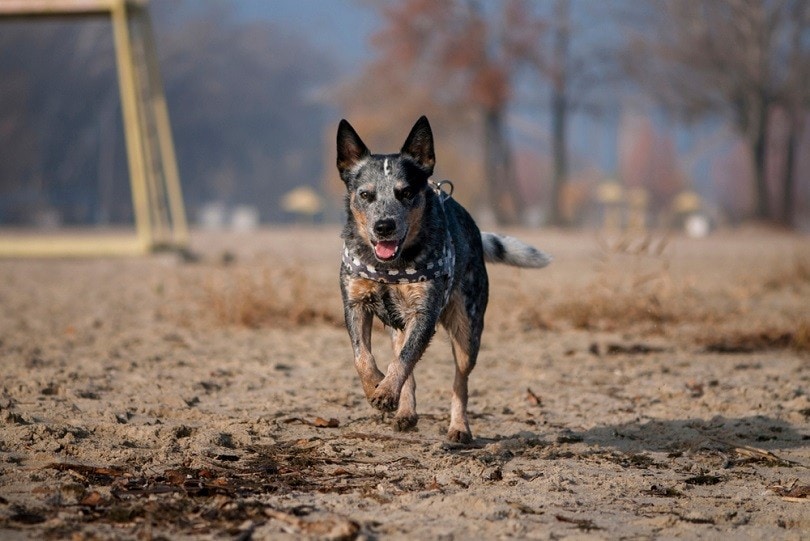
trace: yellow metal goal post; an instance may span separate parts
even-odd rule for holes
[[[140,254],[164,248],[185,250],[188,243],[188,230],[166,100],[158,66],[154,35],[148,9],[148,0],[0,0],[0,20],[9,18],[84,17],[108,17],[112,25],[126,149],[136,229],[133,234],[115,235],[89,232],[84,234],[10,234],[0,231],[0,256],[24,257],[31,256],[76,256]]]

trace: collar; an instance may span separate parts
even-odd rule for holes
[[[359,277],[381,283],[392,284],[402,284],[428,281],[443,276],[452,276],[455,264],[455,249],[448,231],[440,257],[429,260],[420,266],[412,266],[401,269],[380,269],[364,262],[344,244],[342,262],[350,274]]]

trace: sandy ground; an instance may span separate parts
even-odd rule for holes
[[[416,369],[419,430],[400,434],[366,403],[353,367],[347,335],[342,327],[337,271],[340,242],[336,228],[273,229],[250,234],[195,233],[193,245],[201,260],[191,263],[171,254],[129,259],[0,261],[0,539],[190,538],[297,539],[303,536],[337,539],[667,538],[806,539],[810,536],[810,257],[808,237],[747,229],[700,240],[655,237],[602,240],[592,233],[512,232],[553,253],[556,262],[540,272],[490,266],[492,289],[483,349],[471,380],[472,446],[446,444],[453,358],[441,331]],[[374,347],[379,364],[386,365],[390,350],[384,329],[376,329]]]

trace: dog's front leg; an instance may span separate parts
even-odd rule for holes
[[[416,386],[413,371],[406,380],[400,393],[399,402],[395,416],[394,423],[395,428],[400,431],[404,431],[414,428],[418,422],[418,416],[416,410],[416,401],[415,394]],[[404,331],[394,330],[392,336],[395,362],[400,356],[405,343],[406,335]]]
[[[428,345],[435,331],[438,320],[438,310],[432,310],[424,311],[418,310],[409,318],[403,331],[404,335],[404,344],[398,356],[389,366],[385,377],[378,385],[370,400],[373,406],[383,411],[393,411],[398,409],[399,401],[404,384],[412,374],[415,364],[421,357]]]
[[[371,335],[373,315],[360,305],[356,305],[347,310],[346,321],[353,349],[355,366],[361,381],[365,395],[370,400],[377,387],[384,375],[378,368],[371,351]]]

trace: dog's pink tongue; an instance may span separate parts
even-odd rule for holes
[[[398,247],[398,243],[394,241],[381,241],[376,244],[375,248],[375,252],[378,258],[385,260],[393,258],[396,253]]]

